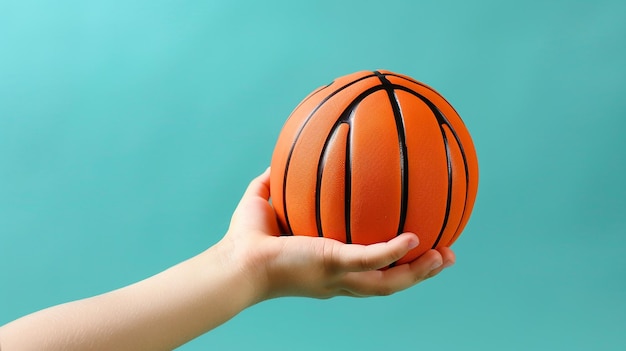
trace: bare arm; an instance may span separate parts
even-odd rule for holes
[[[377,270],[397,260],[419,242],[414,234],[402,234],[389,242],[367,246],[343,244],[330,239],[306,237],[280,237],[273,210],[269,202],[269,172],[266,172],[250,184],[233,216],[229,230],[220,242],[198,255],[145,280],[105,294],[52,307],[21,318],[0,328],[0,346],[4,351],[53,350],[170,350],[222,324],[247,307],[267,299],[283,296],[302,296],[325,298],[340,295],[358,296],[387,295],[409,287],[440,272],[444,268],[454,263],[454,254],[450,249],[431,250],[413,262],[384,270]]]
[[[218,247],[214,247],[157,275],[129,286],[101,295],[49,308],[19,319],[0,329],[0,339],[5,350],[169,350],[224,322],[241,310],[259,300],[256,291],[250,287],[244,277],[226,266]]]

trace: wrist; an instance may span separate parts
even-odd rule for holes
[[[241,240],[240,236],[235,234],[227,233],[222,240],[205,252],[214,251],[214,253],[207,255],[218,259],[212,263],[232,281],[233,286],[237,287],[238,292],[232,291],[228,292],[239,296],[243,309],[270,298],[270,286],[267,271],[268,253],[264,251],[260,243],[251,243],[250,240]]]

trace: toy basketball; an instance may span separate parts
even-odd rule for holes
[[[287,234],[327,237],[347,243],[370,244],[387,241],[404,232],[417,233],[421,244],[396,263],[410,262],[429,249],[452,245],[462,232],[471,214],[478,188],[478,163],[471,136],[455,109],[435,90],[409,77],[387,71],[362,71],[338,78],[330,84],[314,91],[297,106],[285,123],[277,141],[271,163],[271,187],[272,201],[282,230]]]

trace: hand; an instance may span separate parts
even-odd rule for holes
[[[327,298],[339,295],[358,296],[387,295],[409,287],[435,275],[454,262],[454,253],[449,249],[429,250],[413,262],[381,270],[397,260],[418,244],[418,238],[413,234],[405,233],[388,242],[366,246],[342,243],[326,238],[299,236],[280,237],[275,213],[269,202],[269,170],[251,182],[233,215],[229,230],[220,242],[201,253],[153,276],[122,288],[100,295],[51,307],[20,318],[0,328],[3,350],[79,350],[92,349],[115,350],[170,350],[222,324],[247,307],[266,299],[282,296],[303,296]]]
[[[387,242],[370,245],[345,244],[335,240],[326,238],[302,236],[281,236],[274,211],[270,203],[269,169],[251,182],[234,213],[229,230],[220,244],[228,246],[228,260],[247,273],[248,279],[252,284],[256,284],[259,292],[259,301],[280,296],[305,296],[319,298],[327,298],[340,295],[359,296],[388,295],[410,287],[437,274],[454,263],[456,255],[448,248],[430,250],[412,262],[382,270],[402,257],[420,242],[415,234],[404,233]]]

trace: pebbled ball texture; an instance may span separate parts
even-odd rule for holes
[[[369,244],[387,241],[404,232],[415,232],[420,238],[420,245],[396,263],[400,264],[412,261],[429,249],[452,245],[462,232],[471,214],[478,188],[478,164],[475,150],[470,134],[454,108],[435,90],[409,77],[387,71],[362,71],[338,78],[330,84],[314,91],[297,106],[285,123],[276,144],[271,163],[271,187],[272,201],[282,230],[287,234],[329,237],[347,243]]]

